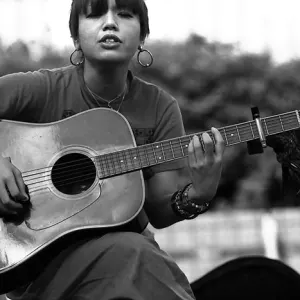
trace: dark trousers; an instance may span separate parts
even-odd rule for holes
[[[119,232],[109,233],[99,238],[94,238],[79,242],[63,250],[48,266],[35,281],[30,284],[22,295],[7,294],[11,300],[36,300],[104,300],[121,299],[144,300],[170,300],[185,299],[190,300],[195,299],[187,278],[170,256],[161,250],[150,232],[147,228],[143,234],[128,232]]]

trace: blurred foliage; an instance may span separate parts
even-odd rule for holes
[[[172,94],[180,104],[187,133],[200,132],[208,129],[212,126],[221,127],[252,120],[251,107],[258,106],[262,117],[297,109],[298,98],[300,91],[300,61],[292,61],[279,65],[274,64],[271,57],[268,53],[258,54],[245,54],[237,53],[233,45],[209,42],[203,37],[196,35],[191,35],[186,41],[179,43],[160,41],[148,43],[147,48],[154,54],[155,62],[151,68],[141,68],[134,59],[131,67],[137,75],[162,87]],[[276,206],[285,206],[281,198],[281,168],[272,149],[268,148],[263,153],[249,156],[246,143],[226,148],[223,174],[216,198],[213,202],[214,209],[240,208],[245,209],[266,209]],[[49,47],[44,49],[39,59],[35,60],[26,44],[19,41],[7,48],[0,44],[0,76],[9,73],[47,68],[58,67],[69,64],[69,59],[72,49],[58,52]]]

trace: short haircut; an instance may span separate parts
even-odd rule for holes
[[[105,13],[108,9],[108,0],[72,0],[71,10],[70,14],[69,25],[71,36],[74,40],[78,40],[79,16],[80,14],[87,15],[89,4],[91,7],[92,13],[100,15]],[[116,0],[116,5],[118,9],[128,9],[134,14],[138,16],[140,21],[141,32],[140,37],[143,42],[150,33],[149,25],[148,10],[144,0]]]

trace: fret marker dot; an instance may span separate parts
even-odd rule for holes
[[[235,134],[231,134],[231,137],[235,136],[233,135]]]
[[[134,157],[135,161],[137,158],[138,157]]]
[[[121,160],[121,164],[122,163],[125,161]]]

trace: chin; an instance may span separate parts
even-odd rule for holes
[[[132,56],[125,55],[121,55],[118,53],[107,53],[106,55],[102,55],[96,59],[98,63],[103,64],[127,64],[131,61],[132,57]]]

